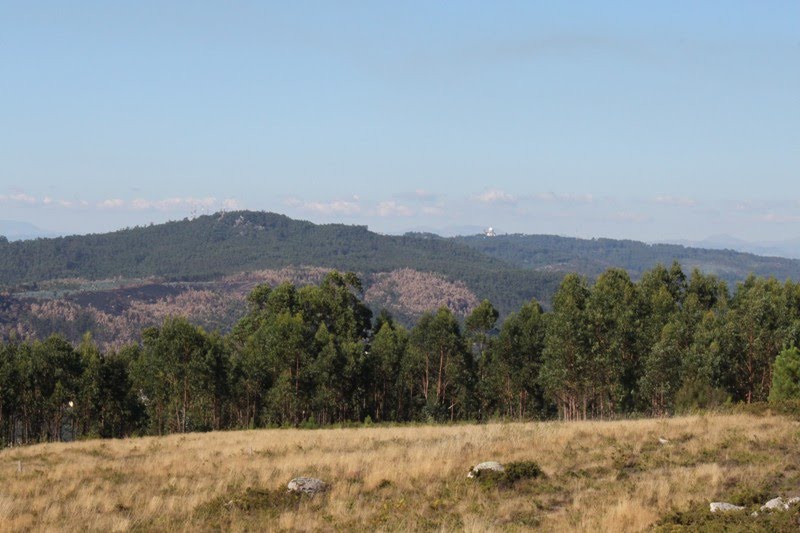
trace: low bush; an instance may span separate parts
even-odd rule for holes
[[[526,480],[540,478],[546,478],[545,474],[537,463],[533,461],[519,461],[509,463],[504,465],[505,471],[493,471],[485,470],[479,472],[475,475],[481,486],[488,489],[499,488],[507,489],[512,487],[519,482]]]

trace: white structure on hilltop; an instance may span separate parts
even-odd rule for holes
[[[493,227],[489,227],[485,232],[485,236],[488,237],[495,237],[496,235],[495,231],[494,231]]]

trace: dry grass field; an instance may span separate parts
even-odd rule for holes
[[[774,496],[800,495],[800,423],[780,416],[734,414],[631,421],[568,423],[560,422],[309,430],[267,430],[178,435],[168,437],[37,445],[0,451],[0,529],[12,531],[45,530],[133,531],[276,530],[454,530],[637,531],[657,527],[668,530],[697,527],[707,517],[708,501],[721,500],[753,506]],[[536,461],[547,476],[498,485],[465,478],[470,466],[489,459],[503,462]],[[330,491],[313,497],[288,495],[284,487],[291,478],[303,475],[319,477],[330,483]],[[747,516],[729,524],[728,530],[788,528],[765,520]],[[710,520],[703,529],[725,529],[725,522]]]

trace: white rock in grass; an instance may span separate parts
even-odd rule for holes
[[[760,509],[762,512],[772,510],[785,510],[789,508],[789,504],[780,497],[775,498],[770,500],[763,505]]]
[[[787,506],[791,506],[796,504],[800,504],[800,497],[795,497],[791,498],[786,502]]]
[[[480,463],[471,469],[467,476],[469,478],[474,478],[479,476],[482,471],[501,472],[505,470],[503,466],[499,463],[494,461],[489,461]]]
[[[303,493],[311,495],[327,490],[327,485],[320,479],[308,477],[300,477],[291,480],[287,485],[289,492],[299,493]]]
[[[726,502],[710,502],[710,511],[713,513],[719,512],[738,511],[746,509],[741,506],[734,505]]]

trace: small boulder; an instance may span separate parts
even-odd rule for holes
[[[785,510],[789,508],[789,504],[780,497],[777,497],[770,500],[760,507],[760,511],[781,510]]]
[[[475,478],[480,476],[483,471],[494,472],[504,472],[505,468],[500,463],[493,461],[489,461],[480,463],[471,469],[467,476],[469,478]]]
[[[789,507],[796,504],[800,504],[800,497],[793,497],[786,501],[787,507]]]
[[[327,489],[327,485],[320,479],[308,477],[298,477],[300,478],[295,478],[290,481],[287,486],[289,492],[313,495],[319,492],[323,492]]]
[[[710,511],[713,513],[719,512],[740,511],[746,509],[742,506],[735,505],[725,502],[710,502]]]

